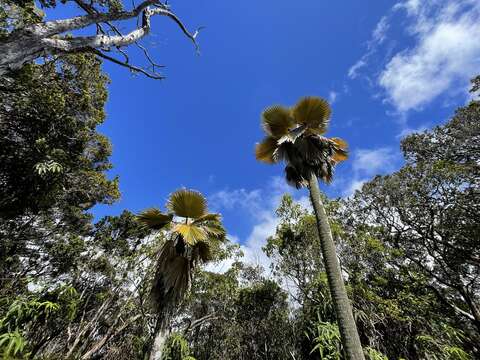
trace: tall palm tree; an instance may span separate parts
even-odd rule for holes
[[[267,135],[262,142],[256,145],[255,151],[257,160],[271,164],[284,161],[286,165],[285,172],[287,182],[297,188],[308,187],[316,218],[322,253],[325,265],[329,286],[332,296],[343,345],[347,359],[352,360],[363,360],[364,356],[349,300],[345,288],[328,219],[320,195],[318,179],[328,183],[332,181],[334,168],[337,163],[347,159],[347,144],[344,140],[337,138],[328,138],[323,136],[327,129],[331,111],[328,102],[318,97],[308,97],[301,99],[294,107],[273,106],[266,109],[262,114],[262,122],[263,128]]]
[[[161,359],[163,345],[167,335],[168,323],[176,304],[181,300],[191,284],[192,271],[197,264],[212,260],[212,251],[224,241],[226,234],[221,222],[221,215],[213,213],[208,213],[206,199],[201,193],[192,190],[182,189],[174,192],[170,197],[166,205],[168,213],[162,213],[158,208],[149,208],[138,215],[138,220],[150,228],[156,230],[168,230],[167,240],[163,245],[159,253],[156,272],[151,289],[151,300],[159,317],[156,325],[154,342],[150,354],[150,360],[156,360]]]

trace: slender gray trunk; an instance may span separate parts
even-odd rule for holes
[[[163,321],[160,321],[159,325],[158,325],[155,333],[154,342],[153,342],[149,357],[149,360],[161,360],[166,339],[168,338],[168,327],[166,326],[165,325]]]
[[[337,257],[336,250],[327,216],[323,204],[321,200],[317,177],[313,174],[310,175],[309,183],[310,195],[316,217],[318,231],[320,239],[321,249],[327,274],[328,282],[336,314],[345,354],[347,360],[365,360],[358,333],[352,311],[343,280],[340,265]]]

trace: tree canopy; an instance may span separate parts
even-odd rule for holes
[[[111,141],[97,129],[105,120],[109,78],[101,69],[102,61],[132,44],[150,32],[150,18],[157,15],[170,17],[195,44],[198,31],[191,34],[167,4],[153,0],[129,4],[114,0],[75,1],[80,17],[45,22],[43,10],[54,11],[67,1],[43,0],[37,2],[4,0],[0,6],[0,55],[0,90],[0,357],[4,359],[125,359],[197,360],[348,359],[326,257],[317,206],[304,208],[289,194],[283,195],[275,214],[279,224],[262,249],[271,262],[269,269],[246,262],[241,245],[230,240],[219,213],[209,212],[206,195],[184,187],[171,193],[164,210],[154,207],[138,213],[125,209],[115,216],[93,217],[96,204],[112,204],[120,198],[119,178],[113,169]],[[433,129],[408,135],[401,141],[404,163],[399,169],[370,179],[350,197],[334,199],[318,193],[334,251],[329,253],[338,262],[339,278],[351,303],[353,317],[366,360],[408,359],[471,360],[480,358],[480,101],[475,98],[457,110],[449,121]],[[347,159],[347,143],[339,138],[324,138],[330,114],[327,101],[309,96],[290,108],[275,106],[264,111],[262,121],[267,136],[256,148],[257,159],[269,163],[286,162],[286,179],[295,186],[312,188],[312,174],[329,183],[336,163]],[[150,67],[139,68],[123,60],[128,68],[157,78],[157,67],[145,52]],[[141,23],[124,34],[117,31],[116,22],[141,17]],[[480,90],[480,76],[472,80],[473,92]],[[90,35],[76,33],[78,29],[93,31]]]

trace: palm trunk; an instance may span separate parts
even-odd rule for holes
[[[352,311],[343,280],[340,265],[338,261],[334,242],[332,236],[330,227],[326,213],[323,204],[321,200],[317,177],[312,173],[309,180],[310,195],[316,218],[322,253],[326,270],[329,286],[336,314],[345,354],[347,360],[365,360],[364,356]]]
[[[155,333],[154,341],[151,348],[149,356],[149,360],[162,360],[163,348],[166,340],[168,336],[168,332],[167,325],[166,327],[164,321],[160,320],[159,321]]]

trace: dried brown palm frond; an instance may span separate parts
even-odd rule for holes
[[[156,268],[157,268],[153,282],[150,295],[154,307],[158,313],[166,314],[172,311],[175,305],[183,296],[188,289],[191,278],[191,264],[188,258],[179,253],[178,248],[178,244],[173,240],[169,240],[163,245],[159,255]]]
[[[291,115],[290,110],[282,106],[276,105],[266,109],[262,114],[262,125],[265,132],[270,136],[274,138],[279,138],[284,135],[288,133],[291,128],[295,127],[295,122]]]
[[[329,120],[331,113],[330,107],[327,101],[318,97],[305,97],[298,102],[292,109],[292,113],[296,123],[306,125],[309,129],[313,129],[319,134],[325,133],[328,127]]]
[[[344,140],[337,138],[327,138],[322,135],[327,129],[331,111],[328,102],[318,97],[307,97],[302,99],[291,109],[275,106],[267,109],[262,116],[262,125],[268,135],[262,142],[256,145],[255,152],[257,160],[268,163],[276,163],[282,161],[286,163],[285,173],[287,182],[291,185],[299,188],[307,185],[310,174],[314,174],[320,179],[327,183],[332,181],[335,166],[338,162],[346,160],[348,156],[347,150],[348,146]]]
[[[270,136],[268,136],[261,142],[256,144],[255,152],[256,160],[272,164],[276,162],[273,156],[275,151],[276,150],[278,145],[276,139]]]

